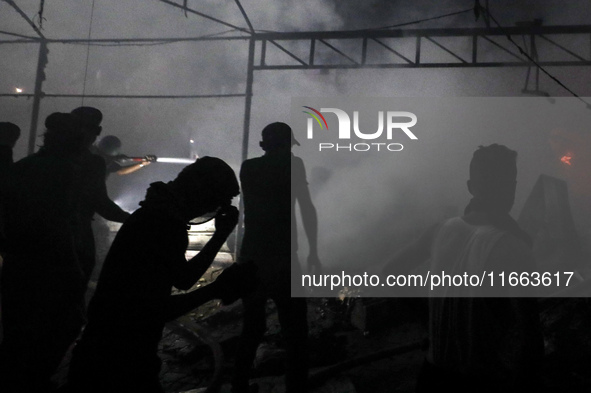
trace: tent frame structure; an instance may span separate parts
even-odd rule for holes
[[[0,97],[23,97],[34,98],[29,132],[28,153],[34,153],[41,100],[46,97],[59,98],[91,97],[96,98],[131,99],[193,99],[235,97],[245,97],[242,148],[242,160],[246,160],[248,155],[254,76],[254,71],[317,69],[321,70],[346,69],[455,68],[483,68],[516,67],[527,68],[526,84],[522,92],[540,95],[545,95],[539,89],[539,66],[552,67],[591,66],[591,25],[542,26],[538,22],[512,27],[413,29],[375,29],[340,31],[280,32],[256,32],[239,1],[235,0],[248,26],[243,28],[212,17],[188,7],[186,0],[181,4],[168,0],[158,0],[163,3],[232,28],[244,35],[174,38],[48,39],[12,0],[3,0],[13,7],[31,26],[38,35],[32,36],[2,31],[0,33],[16,38],[0,41],[0,45],[16,45],[33,44],[39,46],[34,92],[30,94],[10,93],[0,93]],[[248,41],[248,55],[246,67],[246,87],[244,93],[193,95],[146,95],[48,94],[43,92],[44,70],[48,62],[48,44],[130,44],[180,42],[197,42],[201,41]],[[560,43],[561,36],[582,38],[588,42],[585,52],[571,49]],[[425,53],[427,44],[431,51],[436,48],[450,60],[444,61],[429,61]],[[529,42],[525,50],[513,48],[505,38],[521,36],[524,43]],[[269,63],[269,54],[275,51],[283,53],[289,61]],[[541,42],[555,51],[547,59],[540,55],[539,46]],[[413,46],[412,55],[402,53],[396,42],[404,41],[407,49],[409,40]],[[528,90],[528,84],[532,67],[535,71],[535,90]],[[290,47],[307,47],[305,56]],[[482,45],[486,45],[487,56],[482,55]],[[388,54],[391,61],[384,61],[384,54]],[[506,60],[490,61],[496,56]],[[239,222],[239,239],[242,226]]]

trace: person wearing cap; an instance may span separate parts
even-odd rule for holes
[[[96,249],[92,223],[93,217],[95,213],[110,221],[123,223],[130,215],[108,197],[106,185],[106,162],[100,155],[94,154],[89,150],[102,131],[101,123],[103,118],[102,112],[95,108],[85,106],[74,109],[71,113],[79,119],[86,137],[85,143],[86,147],[81,157],[83,182],[82,186],[83,198],[81,206],[81,235],[84,246],[80,256],[81,264],[88,283],[96,263]]]
[[[52,113],[45,121],[46,131],[43,136],[43,146],[35,153],[20,160],[12,165],[7,181],[4,218],[7,246],[1,281],[4,339],[0,348],[0,391],[17,393],[24,392],[46,392],[52,390],[50,379],[70,345],[78,335],[84,320],[84,279],[77,255],[80,249],[79,232],[80,165],[78,160],[84,148],[84,136],[73,115],[65,113]]]
[[[258,345],[262,341],[266,328],[266,316],[265,307],[268,299],[272,299],[276,304],[280,323],[287,347],[286,384],[287,393],[302,393],[306,391],[308,364],[307,338],[308,334],[306,299],[290,296],[291,280],[301,275],[297,252],[298,248],[295,203],[299,205],[309,245],[308,266],[319,271],[320,265],[317,250],[317,215],[308,190],[304,162],[291,152],[292,146],[299,145],[290,127],[284,123],[277,122],[267,125],[263,130],[260,145],[265,152],[263,156],[245,161],[242,165],[240,174],[245,210],[244,222],[245,230],[240,253],[241,261],[253,261],[257,267],[258,287],[253,294],[243,299],[244,309],[244,324],[235,364],[235,373],[232,384],[233,393],[244,393],[257,391],[256,385],[249,386],[249,376]]]
[[[225,304],[230,303],[247,293],[254,279],[254,265],[233,265],[225,270],[214,283],[186,294],[171,296],[172,287],[182,290],[189,290],[209,268],[219,250],[237,223],[238,211],[230,202],[239,192],[238,182],[232,169],[222,160],[212,157],[202,157],[186,168],[170,183],[157,182],[151,184],[140,206],[121,227],[106,258],[95,294],[90,303],[88,313],[88,323],[81,338],[74,351],[69,371],[69,385],[73,392],[96,393],[115,392],[144,393],[163,392],[159,382],[160,360],[157,355],[157,348],[165,323],[181,316],[209,300],[220,297]],[[188,243],[187,226],[190,220],[217,211],[215,218],[215,233],[201,251],[189,261],[184,258]]]

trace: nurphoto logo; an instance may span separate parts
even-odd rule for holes
[[[378,111],[378,126],[376,131],[363,129],[360,129],[359,122],[359,111],[353,111],[353,127],[351,127],[351,117],[346,111],[336,108],[321,108],[318,110],[308,106],[302,106],[311,111],[302,111],[311,116],[307,121],[307,139],[314,139],[314,128],[316,123],[321,130],[329,131],[328,122],[322,113],[330,113],[336,115],[336,121],[338,121],[338,140],[334,143],[329,143],[325,142],[319,143],[319,151],[337,151],[341,150],[362,152],[367,151],[400,151],[404,148],[401,143],[391,142],[395,136],[404,135],[412,140],[418,140],[417,136],[409,129],[417,124],[417,117],[413,112],[399,111]],[[353,139],[351,129],[355,138],[363,140],[370,140],[373,142],[347,143],[338,143]],[[375,141],[385,139],[384,142]],[[329,119],[334,120],[334,118],[329,117]]]

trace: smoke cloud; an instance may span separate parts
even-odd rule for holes
[[[376,238],[371,243],[387,253],[442,216],[459,213],[469,197],[465,189],[468,160],[477,145],[498,142],[497,134],[474,123],[470,142],[463,144],[458,137],[442,138],[446,146],[445,154],[440,146],[426,146],[414,156],[399,156],[389,165],[368,158],[341,162],[339,157],[319,157],[302,149],[293,151],[303,157],[307,165],[310,187],[319,209],[324,258],[345,238],[357,236],[360,227],[370,230],[393,222],[396,227],[396,242],[386,246],[388,239]],[[87,46],[83,44],[51,44],[43,91],[47,93],[81,94],[85,85],[85,94],[244,94],[246,86],[247,41],[238,40],[133,46],[90,46],[88,68],[86,73]],[[426,69],[297,71],[256,71],[254,77],[252,114],[250,126],[249,157],[263,154],[258,145],[262,128],[269,122],[289,120],[292,97],[474,97],[519,96],[525,79],[525,68]],[[237,172],[241,162],[244,98],[195,99],[108,99],[86,98],[83,104],[100,108],[104,112],[103,135],[117,135],[123,142],[122,151],[131,156],[150,154],[173,157],[189,157],[192,153],[224,157]],[[359,1],[341,0],[272,2],[254,0],[242,2],[256,30],[297,31],[359,29],[393,25],[467,9],[473,6],[473,1]],[[131,0],[107,0],[95,3],[92,27],[92,38],[191,37],[231,30],[223,26],[159,2],[141,3]],[[505,0],[491,2],[491,11],[503,26],[512,26],[517,22],[542,18],[546,25],[587,23],[591,16],[587,2],[533,1],[515,2]],[[45,3],[44,35],[53,38],[87,38],[92,1],[61,0]],[[1,92],[12,93],[16,87],[22,87],[25,93],[33,93],[38,50],[37,44],[3,44],[0,86]],[[511,137],[502,138],[523,157],[535,157],[536,162],[519,159],[525,178],[516,208],[521,204],[540,170],[552,171],[553,153],[546,135],[521,135],[517,126]],[[111,175],[108,187],[113,198],[124,200],[131,210],[141,200],[149,183],[173,178],[182,167],[166,164],[154,164],[129,176]],[[0,120],[19,124],[24,133],[15,150],[16,159],[25,156],[32,104],[32,99],[0,98]],[[234,2],[204,1],[188,1],[190,7],[238,26],[247,27]],[[556,76],[582,96],[591,95],[588,69],[550,68]],[[0,22],[3,30],[34,36],[34,32],[7,3],[0,2]],[[407,28],[481,27],[485,24],[468,13],[413,26]],[[72,98],[43,98],[40,119],[56,111],[68,111],[82,104],[81,100]],[[555,97],[569,94],[543,75],[540,82],[544,90]],[[359,42],[338,42],[339,48],[355,57]],[[38,2],[27,1],[20,5],[31,18],[38,10]],[[359,198],[372,198],[365,203],[384,209],[366,211],[359,207]],[[287,62],[285,55],[277,51],[269,54],[269,61]],[[307,46],[293,42],[290,48],[306,57]],[[341,225],[343,207],[349,209],[349,226]],[[503,115],[499,114],[499,127],[510,127]],[[319,49],[319,56],[332,59],[333,53]],[[376,168],[374,177],[363,176],[369,167]],[[401,52],[411,50],[410,44],[399,43]],[[426,56],[443,56],[434,50],[426,52]],[[446,187],[438,171],[445,173]],[[244,35],[237,31],[226,35]],[[2,39],[13,39],[1,34]]]

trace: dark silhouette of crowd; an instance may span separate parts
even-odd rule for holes
[[[55,113],[47,117],[45,123],[46,131],[43,137],[43,145],[38,152],[13,164],[8,173],[3,194],[4,213],[2,221],[5,238],[4,259],[1,284],[4,337],[0,349],[0,385],[3,391],[46,391],[49,380],[69,346],[75,339],[84,321],[84,308],[85,276],[79,257],[84,243],[81,236],[80,205],[82,192],[81,181],[81,168],[76,161],[85,148],[85,137],[76,118],[72,114]]]
[[[304,161],[293,154],[292,147],[299,144],[288,124],[275,122],[262,129],[262,156],[244,161],[240,171],[240,185],[232,168],[220,158],[202,157],[184,168],[173,181],[151,183],[139,208],[130,215],[108,197],[105,179],[112,170],[104,158],[118,157],[119,139],[107,138],[97,151],[93,146],[101,132],[102,112],[94,107],[78,107],[70,113],[53,113],[46,118],[42,145],[37,152],[13,163],[12,150],[21,132],[13,123],[0,123],[0,254],[2,258],[0,288],[3,335],[0,347],[0,392],[57,392],[51,380],[65,354],[73,347],[67,383],[60,391],[75,393],[135,392],[163,393],[159,377],[161,365],[157,350],[165,324],[216,298],[228,305],[241,298],[244,308],[243,330],[239,340],[231,388],[233,393],[256,393],[260,388],[251,379],[253,361],[266,330],[266,301],[274,301],[286,346],[285,393],[308,393],[309,348],[306,293],[297,285],[302,274],[298,254],[296,204],[309,245],[308,271],[318,274],[323,270],[318,255],[318,217],[309,191]],[[536,301],[516,293],[504,298],[474,297],[456,292],[429,299],[429,348],[416,391],[497,392],[538,391],[536,374],[543,352]],[[442,266],[528,270],[533,264],[530,239],[509,215],[516,189],[516,153],[500,144],[478,148],[471,161],[468,188],[473,197],[463,215],[437,225],[391,259],[384,269],[385,274],[409,270],[426,261],[434,272]],[[239,259],[207,286],[191,290],[207,271],[239,221],[239,210],[231,204],[241,192],[244,205],[244,232]],[[96,213],[108,220],[123,223],[105,259],[94,295],[87,306],[84,296],[97,259],[91,222]],[[214,216],[216,230],[205,246],[190,260],[186,260],[188,223],[196,217]],[[172,296],[172,288],[190,291]]]
[[[160,367],[157,349],[165,323],[183,315],[212,299],[220,299],[226,305],[242,298],[246,306],[245,324],[234,387],[235,393],[253,391],[248,382],[254,353],[264,332],[265,317],[259,313],[268,297],[277,302],[283,327],[288,338],[288,392],[305,392],[307,375],[307,324],[305,299],[290,298],[289,285],[293,262],[298,259],[289,234],[297,200],[303,208],[303,216],[311,247],[310,264],[318,265],[316,234],[316,213],[307,190],[303,162],[291,154],[293,135],[285,123],[274,123],[264,129],[261,145],[267,153],[261,159],[247,161],[242,171],[246,212],[246,240],[243,245],[243,258],[223,271],[213,283],[181,295],[171,295],[172,288],[189,291],[202,277],[237,224],[239,211],[231,202],[241,191],[232,167],[217,157],[202,157],[183,169],[173,181],[152,183],[138,209],[131,214],[121,209],[108,197],[105,181],[109,170],[104,157],[92,146],[101,132],[102,112],[95,108],[81,106],[70,113],[53,113],[46,118],[42,145],[36,153],[13,163],[12,150],[20,134],[19,128],[10,123],[0,123],[1,204],[0,241],[3,264],[0,286],[4,335],[0,347],[0,392],[50,392],[58,389],[50,380],[68,350],[74,345],[67,382],[60,391],[77,392],[163,392],[158,378]],[[87,307],[85,295],[96,257],[91,221],[96,213],[109,220],[123,223],[106,257],[94,295]],[[214,216],[215,232],[205,246],[189,261],[184,257],[188,246],[188,222],[199,216]],[[294,181],[287,181],[294,166],[300,175],[295,185],[298,192],[288,200]],[[269,277],[278,275],[282,287],[269,285]],[[263,178],[270,184],[255,181]]]

